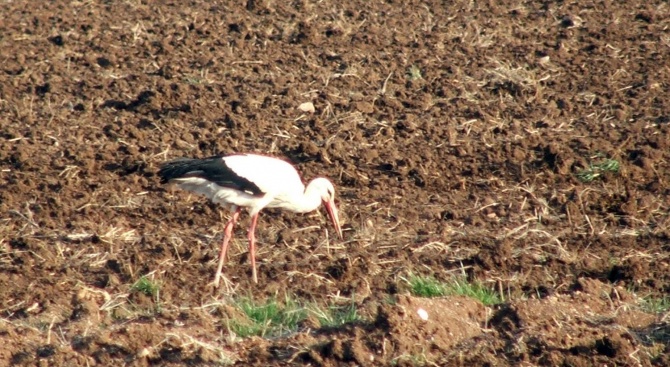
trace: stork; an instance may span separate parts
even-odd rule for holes
[[[314,211],[323,203],[340,238],[342,238],[342,232],[335,203],[335,190],[333,185],[328,179],[321,177],[314,179],[305,187],[296,169],[286,161],[268,156],[253,154],[235,154],[224,156],[220,155],[206,158],[179,158],[163,164],[158,173],[162,183],[171,183],[182,189],[204,195],[213,202],[231,210],[234,214],[224,227],[224,235],[219,254],[218,265],[213,283],[215,287],[219,286],[223,264],[234,226],[238,220],[242,208],[247,208],[251,221],[248,232],[249,249],[253,281],[258,284],[255,256],[255,231],[260,211],[264,208],[280,208],[299,213],[304,213]]]

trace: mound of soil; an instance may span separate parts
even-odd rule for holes
[[[476,365],[504,365],[510,363],[524,363],[532,365],[567,365],[584,366],[604,364],[625,365],[638,365],[644,357],[637,356],[642,347],[646,353],[661,353],[664,347],[656,344],[653,350],[643,347],[663,339],[651,336],[669,332],[667,324],[659,324],[656,317],[631,306],[633,296],[622,288],[608,285],[596,280],[580,279],[571,295],[556,295],[541,299],[512,301],[500,307],[488,308],[473,299],[462,297],[453,297],[430,299],[399,296],[396,302],[379,305],[374,322],[354,324],[340,329],[309,332],[275,341],[250,341],[250,354],[240,356],[242,360],[253,360],[257,363],[291,363],[297,361],[310,365],[329,366],[352,364],[364,366],[385,365],[413,366],[426,364],[471,366]],[[295,345],[307,346],[306,350],[295,350]]]

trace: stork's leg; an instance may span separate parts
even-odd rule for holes
[[[223,242],[222,242],[219,255],[219,260],[217,270],[215,275],[214,284],[215,288],[219,286],[220,279],[222,271],[223,264],[229,243],[232,237],[233,228],[239,217],[241,209],[237,208],[234,212],[230,220],[225,225]]]
[[[250,257],[252,269],[252,276],[254,283],[258,283],[256,266],[255,255],[255,231],[259,213],[257,213],[251,216],[251,224],[248,232],[248,236],[250,253]]]

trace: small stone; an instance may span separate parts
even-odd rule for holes
[[[419,308],[417,311],[417,313],[422,320],[427,321],[429,317],[428,314],[426,310],[422,308]]]
[[[313,113],[315,112],[315,108],[312,102],[306,102],[301,104],[298,107],[298,109],[304,112]]]

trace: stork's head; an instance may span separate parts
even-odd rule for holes
[[[334,226],[340,238],[342,238],[342,232],[339,220],[338,211],[337,207],[335,203],[335,190],[334,186],[331,181],[325,178],[321,177],[313,180],[310,184],[310,186],[313,186],[315,191],[319,193],[323,203]]]

